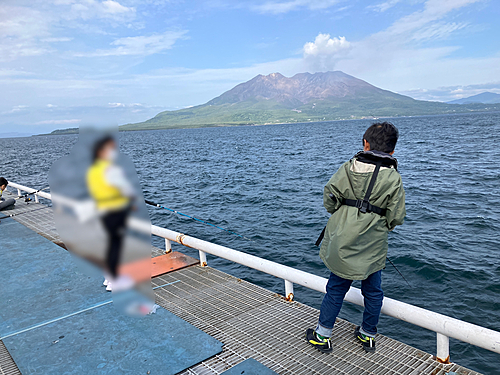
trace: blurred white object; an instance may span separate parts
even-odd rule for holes
[[[58,205],[71,209],[77,218],[80,223],[85,223],[98,216],[97,208],[94,199],[79,200],[71,199],[61,195],[52,192],[51,197],[56,209]]]
[[[125,291],[131,289],[135,286],[135,282],[130,276],[126,275],[121,275],[111,281],[112,289],[112,291],[116,292],[120,292]]]

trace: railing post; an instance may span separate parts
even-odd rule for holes
[[[287,280],[283,280],[285,281],[285,299],[288,301],[293,301],[294,295],[294,290],[293,283]]]
[[[34,194],[35,198],[35,202],[38,203],[39,203],[39,199],[37,194]]]
[[[445,363],[450,363],[449,346],[449,337],[444,335],[440,333],[437,333],[437,350],[436,359],[438,362]]]
[[[500,332],[472,324],[389,298],[385,297],[382,313],[432,331],[436,332],[437,338],[437,349],[435,359],[448,364],[450,359],[449,350],[449,337],[459,340],[496,353],[500,353]],[[142,230],[151,230],[152,234],[166,239],[170,238],[174,241],[187,247],[199,250],[201,266],[207,266],[207,258],[206,253],[235,262],[279,278],[285,281],[285,295],[290,301],[293,297],[293,286],[294,282],[306,288],[320,292],[326,293],[327,279],[274,262],[222,246],[211,243],[154,225],[144,224],[140,220],[132,219],[131,223],[132,227]],[[361,291],[351,286],[344,300],[358,305],[363,306],[363,299]],[[65,197],[60,203],[70,207],[78,207],[79,202]],[[11,182],[11,189],[17,189],[19,197],[22,189],[35,190]],[[40,191],[39,195],[45,199],[53,200],[53,194],[41,192]],[[170,248],[168,240],[166,240],[166,249]]]
[[[207,266],[207,262],[206,253],[200,250],[199,251],[200,265],[203,267]]]
[[[167,239],[165,239],[165,253],[167,254],[171,252],[172,252],[171,243],[171,241]]]
[[[21,196],[21,190],[18,188],[17,187],[18,196]]]

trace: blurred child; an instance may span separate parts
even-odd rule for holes
[[[106,271],[104,284],[108,291],[129,289],[135,284],[129,276],[119,276],[118,270],[123,241],[126,231],[126,222],[130,212],[134,195],[134,189],[127,179],[122,168],[115,163],[119,154],[116,143],[113,137],[107,136],[96,142],[93,152],[93,163],[87,172],[87,185],[90,195],[94,199],[101,218],[102,223],[107,233]]]

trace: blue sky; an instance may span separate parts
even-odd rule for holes
[[[0,133],[16,132],[29,134],[82,125],[114,125],[145,120],[164,110],[171,110],[204,103],[232,87],[257,75],[278,72],[288,76],[301,72],[340,70],[380,87],[420,99],[445,101],[486,91],[500,92],[500,3],[495,0],[385,0],[377,1],[335,0],[256,0],[252,1],[224,0],[191,1],[171,0],[2,0],[0,7]]]

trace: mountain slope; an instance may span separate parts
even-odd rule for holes
[[[485,92],[465,98],[454,100],[447,103],[452,104],[468,104],[475,103],[492,104],[496,104],[500,103],[500,94],[498,94],[490,92]]]
[[[247,82],[241,84],[206,103],[210,105],[232,104],[255,100],[273,100],[287,107],[294,107],[309,103],[314,100],[354,98],[365,98],[378,96],[397,97],[401,95],[380,89],[361,80],[339,71],[314,74],[306,73],[297,74],[290,78],[285,77],[279,73],[273,73],[267,76],[259,75]]]
[[[288,79],[279,73],[273,73],[267,76],[259,75],[247,82],[243,83],[202,105],[175,111],[165,111],[142,123],[122,125],[119,130],[141,130],[214,126],[284,123],[348,119],[370,117],[384,117],[469,112],[477,109],[472,106],[459,106],[436,102],[420,101],[379,88],[342,72],[300,73]],[[484,110],[484,105],[479,106]]]

